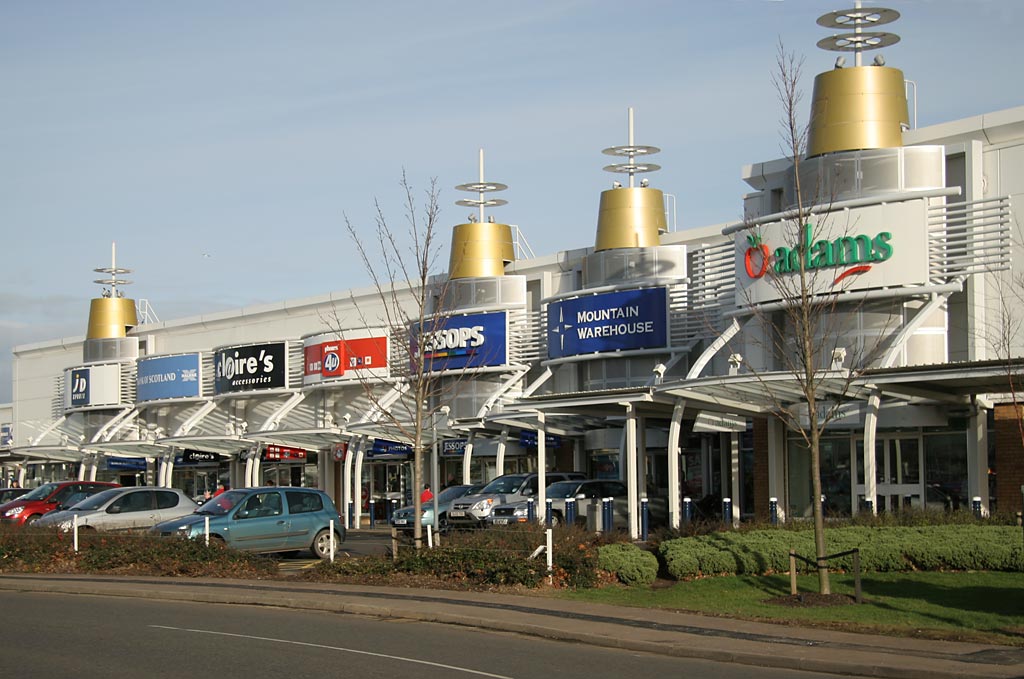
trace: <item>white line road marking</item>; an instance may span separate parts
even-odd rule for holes
[[[148,625],[152,628],[247,639],[339,651],[400,661],[443,668],[465,673],[498,679],[513,679],[512,677],[484,672],[456,666],[405,657],[348,648],[298,641],[208,630],[193,629],[159,625]]]

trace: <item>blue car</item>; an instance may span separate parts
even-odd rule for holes
[[[342,520],[329,496],[321,490],[295,487],[261,487],[229,490],[210,499],[192,514],[155,525],[150,531],[158,535],[197,538],[203,538],[208,517],[210,540],[219,540],[231,547],[249,552],[268,553],[310,550],[319,558],[330,558],[330,521],[334,521],[335,549],[345,540],[345,530]]]

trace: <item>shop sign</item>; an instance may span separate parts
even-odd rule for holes
[[[5,423],[0,425],[0,445],[5,446],[10,446],[13,442],[13,428],[11,423]]]
[[[190,450],[186,450],[181,453],[179,461],[176,461],[176,464],[200,464],[216,462],[219,457],[216,453],[206,451]]]
[[[666,288],[658,287],[597,294],[549,303],[547,310],[548,358],[558,358],[585,354],[665,347],[667,343],[668,313]]]
[[[137,401],[142,402],[154,400],[181,398],[195,398],[201,396],[201,362],[199,353],[154,357],[139,359],[137,365]]]
[[[355,380],[370,377],[387,377],[389,373],[388,368],[388,338],[383,334],[367,337],[347,337],[342,339],[326,334],[307,339],[304,344],[304,359],[303,382],[309,384],[330,381]],[[331,339],[323,342],[325,337]]]
[[[347,442],[343,442],[332,445],[332,456],[335,461],[340,462],[344,462],[347,456],[349,446]]]
[[[864,289],[924,284],[928,279],[927,246],[927,206],[923,199],[835,211],[825,216],[818,215],[798,231],[792,222],[781,221],[763,225],[756,233],[748,229],[736,233],[737,305],[783,300],[795,286],[794,277],[805,271],[813,294],[824,294]]]
[[[421,333],[418,326],[414,326],[411,341],[413,355],[418,355],[416,348],[418,342],[422,342],[423,371],[432,372],[507,365],[508,359],[507,337],[508,332],[506,311],[441,317],[430,320]]]
[[[521,447],[528,448],[538,448],[538,435],[537,431],[531,430],[524,430],[520,432],[519,441]],[[563,437],[549,433],[545,435],[545,441],[546,447],[551,447],[556,448],[561,446]]]
[[[459,457],[463,456],[467,443],[467,439],[453,439],[443,440],[441,443],[441,453],[442,457]]]
[[[115,364],[105,364],[73,368],[65,371],[65,389],[64,404],[66,409],[94,406],[117,405],[121,403],[120,387],[121,381],[120,365]]]
[[[221,394],[257,390],[287,388],[287,345],[283,342],[271,343],[222,348],[216,350],[214,359],[215,377],[215,393]]]
[[[270,462],[285,462],[302,460],[306,459],[307,454],[304,449],[272,444],[266,446],[263,455],[263,460]]]
[[[113,471],[145,471],[147,467],[147,461],[143,458],[106,457],[106,465],[107,469]]]
[[[373,446],[368,450],[367,457],[374,458],[403,459],[411,456],[413,451],[411,445],[383,439],[374,439]]]

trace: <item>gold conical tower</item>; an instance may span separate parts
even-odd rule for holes
[[[116,242],[111,249],[111,267],[94,269],[98,273],[108,274],[108,278],[94,280],[95,283],[110,287],[104,289],[102,297],[91,300],[87,334],[86,339],[103,339],[124,338],[129,330],[138,324],[135,304],[133,300],[124,297],[122,292],[116,288],[120,285],[126,285],[132,282],[119,276],[131,273],[130,269],[118,268],[116,264]]]
[[[485,218],[485,208],[506,205],[507,201],[495,198],[487,198],[485,194],[508,189],[507,185],[484,181],[484,152],[482,148],[479,153],[479,182],[458,185],[456,189],[478,194],[477,199],[464,199],[456,201],[456,205],[478,208],[478,214],[470,218],[470,222],[455,226],[453,230],[449,268],[449,279],[504,276],[505,266],[516,259],[511,226],[494,222],[492,218]]]
[[[663,194],[660,190],[648,187],[648,180],[642,180],[639,187],[635,186],[635,175],[661,169],[657,164],[635,162],[638,156],[652,155],[661,151],[656,147],[635,145],[633,139],[633,108],[628,110],[628,145],[605,148],[603,154],[628,158],[627,162],[608,165],[602,169],[610,172],[628,174],[628,187],[616,181],[611,189],[602,192],[598,218],[595,251],[600,251],[621,248],[654,247],[660,245],[660,234],[667,230]]]
[[[833,35],[818,42],[816,46],[830,51],[854,53],[854,65],[847,65],[845,56],[840,55],[833,70],[818,75],[815,80],[811,108],[807,155],[813,157],[827,153],[903,146],[902,133],[909,125],[904,75],[901,70],[885,66],[882,56],[876,56],[872,65],[862,66],[862,52],[897,44],[899,37],[893,33],[861,30],[893,22],[901,16],[895,10],[880,8],[862,8],[858,2],[856,8],[831,12],[819,18],[817,23],[828,28],[853,28],[855,32]]]

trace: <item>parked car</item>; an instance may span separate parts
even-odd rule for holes
[[[152,533],[164,536],[200,538],[204,535],[206,518],[209,519],[210,539],[219,540],[236,549],[262,553],[285,552],[309,549],[319,558],[328,558],[330,553],[330,522],[334,520],[335,542],[336,548],[345,541],[346,533],[342,520],[329,496],[321,490],[296,487],[261,487],[229,490],[207,501],[192,514],[158,524],[151,529]]]
[[[1,505],[19,497],[29,492],[29,489],[23,488],[2,488],[0,491],[0,505]]]
[[[160,522],[192,514],[199,506],[179,489],[147,487],[124,487],[105,490],[90,496],[78,502],[70,508],[49,513],[35,522],[38,527],[51,526],[68,533],[73,527],[73,517],[77,514],[79,527],[86,530],[144,530]]]
[[[461,497],[483,490],[484,484],[477,485],[457,485],[449,486],[441,491],[437,496],[438,510],[438,529],[443,532],[449,529],[448,513],[452,502]],[[393,514],[391,520],[392,525],[403,531],[413,531],[415,524],[414,520],[415,512],[414,506],[410,505],[396,510]],[[434,501],[430,500],[422,506],[421,525],[425,527],[434,524]]]
[[[452,527],[476,527],[484,525],[493,508],[499,505],[518,501],[537,496],[539,482],[537,473],[520,473],[498,476],[477,493],[460,498],[453,502],[448,513],[449,522]],[[546,483],[585,478],[584,474],[577,472],[546,472]]]
[[[553,483],[545,489],[546,498],[552,500],[552,526],[562,525],[566,518],[566,499],[574,499],[576,503],[576,524],[597,529],[603,498],[613,498],[613,520],[615,527],[626,527],[628,523],[628,489],[623,482],[611,480],[571,480]],[[526,500],[495,506],[487,520],[488,525],[499,526],[527,522],[529,508]],[[649,518],[652,524],[664,523],[667,519],[667,501],[663,498],[649,498],[648,503]],[[535,507],[535,519],[542,520],[547,508]]]
[[[87,497],[108,489],[119,487],[119,484],[106,482],[64,481],[44,484],[15,499],[0,506],[0,521],[7,525],[21,525],[33,523],[47,513],[56,509],[66,508]]]

